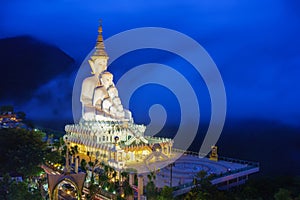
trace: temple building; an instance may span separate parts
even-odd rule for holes
[[[11,112],[8,112],[4,113],[0,113],[0,129],[5,128],[21,128],[28,129],[28,127],[24,122],[23,124],[23,120],[18,114]]]
[[[109,58],[105,50],[102,33],[102,26],[99,25],[97,41],[94,52],[88,61],[91,69],[91,76],[84,79],[82,84],[80,100],[82,104],[82,117],[79,123],[65,126],[66,135],[64,137],[66,144],[70,147],[78,146],[78,158],[87,160],[87,155],[91,156],[92,160],[97,159],[112,167],[118,171],[122,171],[131,168],[139,170],[137,166],[144,166],[139,169],[143,169],[155,162],[169,160],[172,156],[173,139],[145,136],[144,133],[147,126],[135,124],[131,112],[128,110],[124,109],[118,94],[118,90],[113,81],[113,74],[107,70],[107,62]]]
[[[172,139],[155,137],[145,135],[146,126],[135,123],[130,111],[124,108],[113,80],[113,74],[107,70],[107,62],[109,58],[105,50],[102,33],[102,26],[100,25],[94,53],[90,57],[88,62],[92,75],[84,79],[81,86],[81,92],[80,99],[82,106],[82,116],[79,123],[64,126],[66,132],[64,139],[67,146],[65,174],[57,176],[50,174],[48,178],[49,181],[51,198],[57,194],[58,186],[62,181],[66,180],[77,186],[80,198],[83,181],[86,175],[78,172],[78,166],[81,160],[85,160],[100,163],[113,168],[117,175],[112,178],[112,182],[117,181],[122,182],[121,172],[125,171],[129,172],[129,184],[137,193],[138,199],[142,199],[144,186],[148,183],[146,178],[150,171],[156,173],[155,185],[159,188],[166,186],[174,187],[173,196],[175,197],[188,193],[194,186],[195,178],[198,172],[204,171],[209,175],[214,175],[211,183],[220,189],[226,189],[243,184],[248,180],[248,176],[259,171],[259,163],[223,157],[218,155],[217,146],[212,146],[209,157],[204,157],[199,153],[190,152],[174,148]],[[70,172],[69,161],[74,162],[74,170],[81,182],[77,181],[76,176]],[[76,149],[77,152],[69,159],[69,149]],[[90,171],[93,174],[96,165],[92,164]],[[87,176],[92,180],[92,174]],[[135,180],[137,177],[137,187]]]

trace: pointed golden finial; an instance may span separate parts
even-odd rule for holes
[[[100,19],[99,22],[98,33],[102,33],[102,19]]]
[[[98,35],[96,45],[96,50],[93,55],[94,56],[101,56],[109,58],[108,57],[108,56],[105,50],[104,42],[102,34],[102,21],[100,18],[99,24],[100,22],[98,29]]]

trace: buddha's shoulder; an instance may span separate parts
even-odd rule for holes
[[[83,84],[97,83],[98,82],[98,78],[95,76],[92,76],[88,77],[83,80]]]

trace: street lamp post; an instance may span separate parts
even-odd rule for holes
[[[174,162],[170,164],[169,163],[170,171],[170,188],[172,188],[172,177],[173,179],[172,174],[172,169],[174,165],[175,167],[175,163]]]

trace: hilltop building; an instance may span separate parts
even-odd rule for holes
[[[13,112],[2,112],[0,115],[0,129],[3,128],[27,128],[26,124],[23,123],[23,119],[18,116],[19,115]]]
[[[151,163],[170,159],[172,149],[173,139],[145,136],[144,134],[146,127],[143,125],[135,124],[131,112],[128,110],[124,109],[118,94],[118,90],[113,81],[113,75],[107,69],[107,62],[109,58],[105,50],[102,33],[101,25],[98,30],[98,36],[95,51],[88,61],[91,69],[92,76],[85,78],[82,84],[80,100],[82,104],[82,117],[79,123],[65,126],[66,135],[63,138],[70,147],[78,146],[79,155],[80,159],[87,159],[87,154],[91,155],[93,160],[100,159],[106,164],[112,167],[118,171],[123,171],[130,168],[136,168],[140,167],[140,170],[147,168]]]

